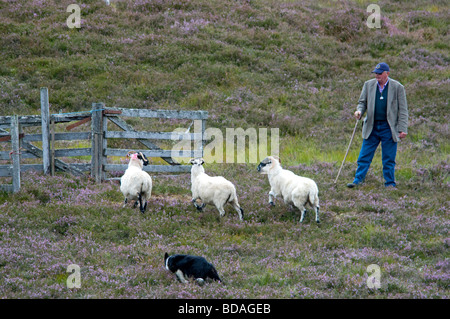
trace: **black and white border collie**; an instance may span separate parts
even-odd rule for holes
[[[204,257],[197,256],[176,254],[169,256],[166,251],[164,258],[165,268],[170,271],[176,274],[179,281],[183,283],[187,282],[187,278],[192,277],[201,285],[204,284],[205,280],[208,278],[222,282],[216,270],[212,264],[207,261]]]

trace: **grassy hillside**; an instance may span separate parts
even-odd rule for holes
[[[221,128],[230,127],[278,127],[282,136],[291,137],[285,160],[292,164],[300,162],[293,154],[311,147],[318,160],[340,161],[352,127],[352,114],[363,83],[371,77],[370,70],[380,61],[388,61],[392,69],[391,76],[406,86],[411,116],[411,134],[403,147],[421,150],[429,145],[439,153],[448,153],[448,42],[448,5],[446,1],[423,1],[379,2],[382,13],[382,29],[371,29],[366,26],[368,1],[113,1],[113,5],[107,6],[100,0],[91,0],[81,4],[81,29],[69,29],[66,24],[68,1],[11,1],[3,1],[0,5],[1,61],[0,70],[2,115],[19,114],[35,114],[39,112],[39,87],[49,87],[51,108],[53,112],[70,112],[89,109],[92,102],[103,101],[108,106],[144,108],[205,109],[210,112],[209,126]],[[431,164],[427,155],[418,159],[420,164]],[[433,162],[443,159],[438,156]]]
[[[206,171],[213,175],[224,175],[235,183],[247,220],[242,224],[230,209],[222,220],[212,206],[199,214],[190,203],[190,175],[154,176],[154,198],[145,217],[131,208],[122,209],[122,196],[116,183],[96,185],[90,180],[61,174],[51,178],[32,173],[23,174],[23,188],[19,194],[0,193],[0,297],[95,298],[114,297],[135,298],[315,298],[320,297],[363,298],[448,298],[449,154],[449,1],[378,1],[382,16],[380,29],[368,29],[366,7],[373,1],[357,0],[254,1],[208,0],[112,0],[110,7],[100,0],[85,0],[81,6],[81,29],[68,29],[66,7],[74,1],[0,0],[0,115],[39,114],[39,87],[49,87],[51,113],[89,110],[93,102],[103,102],[108,106],[209,111],[208,127],[280,128],[280,153],[284,167],[316,180],[320,190],[322,221],[320,228],[309,215],[303,226],[297,223],[299,216],[279,200],[275,209],[267,207],[268,180],[251,164],[206,164]],[[363,83],[372,77],[370,71],[381,60],[390,64],[392,77],[406,86],[410,117],[409,136],[399,144],[397,160],[398,190],[384,190],[379,151],[363,187],[350,191],[342,185],[352,178],[361,141],[359,130],[337,186],[333,183],[355,124],[352,117]],[[182,286],[162,267],[163,252],[202,254],[213,262],[228,285]],[[82,288],[71,290],[66,288],[66,267],[74,262],[82,267]],[[378,264],[382,270],[381,290],[367,289],[367,265]]]

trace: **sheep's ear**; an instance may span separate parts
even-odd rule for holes
[[[195,159],[193,158],[192,159],[191,158],[189,162],[192,166],[194,163]]]
[[[273,156],[274,160],[275,158],[281,165],[281,161],[279,157],[277,156]]]
[[[202,159],[199,159],[201,160],[201,165],[202,165],[206,162]]]
[[[164,260],[166,260],[169,256],[167,252],[166,253],[165,251]]]

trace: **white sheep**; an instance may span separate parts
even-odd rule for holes
[[[281,167],[279,158],[273,156],[269,156],[259,163],[257,170],[260,172],[267,174],[271,188],[269,195],[269,204],[274,206],[274,199],[277,195],[281,195],[286,204],[294,205],[296,207],[301,211],[301,217],[300,222],[303,222],[306,210],[305,206],[308,205],[314,209],[316,214],[316,222],[320,224],[319,215],[319,205],[318,188],[316,184],[312,179],[296,175],[292,172]]]
[[[214,204],[222,217],[225,213],[224,206],[229,202],[237,212],[240,220],[243,220],[243,210],[239,205],[235,186],[228,180],[221,176],[212,177],[206,174],[203,165],[204,161],[201,157],[196,159],[191,159],[190,162],[193,165],[191,171],[191,181],[192,201],[197,209],[201,211],[205,206],[207,204]],[[203,202],[201,206],[196,203],[197,198]]]
[[[139,207],[141,212],[144,213],[147,207],[147,201],[151,198],[152,184],[152,180],[149,174],[143,170],[143,166],[148,165],[148,160],[145,155],[140,152],[126,155],[131,158],[130,159],[127,170],[121,178],[120,189],[125,198],[123,207],[127,205],[128,200],[135,200],[133,208],[135,208],[139,202]]]

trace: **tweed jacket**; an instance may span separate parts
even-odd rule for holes
[[[389,78],[389,84],[387,100],[387,120],[391,129],[393,141],[398,143],[399,139],[399,132],[407,133],[408,123],[408,109],[405,90],[403,85],[397,81]],[[377,79],[372,79],[365,82],[358,102],[357,110],[361,112],[361,116],[367,112],[367,114],[363,121],[362,136],[365,139],[369,138],[373,128],[375,108],[375,101],[377,86]]]

